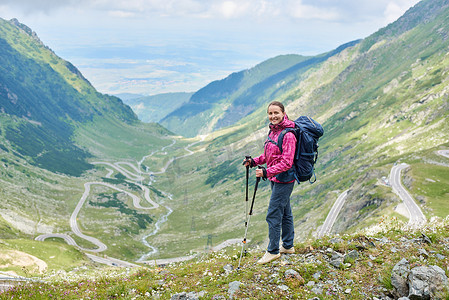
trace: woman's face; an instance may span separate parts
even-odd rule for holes
[[[278,105],[270,105],[268,108],[268,117],[271,124],[276,125],[283,121],[285,114]]]

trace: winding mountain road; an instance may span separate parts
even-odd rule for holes
[[[341,193],[332,207],[328,215],[327,216],[325,221],[320,229],[316,235],[319,238],[329,234],[335,222],[337,217],[343,206],[345,202],[345,200],[350,190],[346,190],[342,193]]]
[[[106,169],[108,172],[106,176],[108,178],[114,173],[113,168],[126,177],[128,181],[139,186],[144,192],[144,198],[151,206],[147,207],[140,204],[141,200],[138,196],[108,183],[100,182],[88,182],[84,184],[85,190],[70,218],[70,226],[73,233],[97,246],[96,250],[80,247],[73,238],[66,234],[46,234],[36,237],[36,240],[41,241],[50,238],[62,238],[70,245],[76,246],[82,250],[97,253],[107,250],[107,246],[95,237],[88,236],[82,233],[77,224],[77,217],[87,198],[89,196],[92,185],[101,185],[118,191],[124,193],[132,198],[134,207],[138,209],[155,209],[161,206],[150,198],[150,190],[141,183],[145,178],[143,175],[163,174],[174,160],[191,155],[195,153],[188,148],[203,141],[205,137],[204,135],[200,140],[190,144],[184,148],[188,153],[184,155],[170,159],[160,172],[154,172],[148,171],[142,172],[140,166],[145,159],[159,151],[154,151],[149,155],[143,157],[141,161],[137,163],[137,167],[131,163],[127,162],[117,162],[113,163],[107,162],[93,162],[92,164],[100,165],[100,164],[108,166]],[[135,264],[106,256],[100,257],[92,254],[86,253],[87,256],[94,261],[105,264],[116,266],[126,267],[139,266]],[[166,222],[168,217],[173,210],[166,205],[168,213],[162,216],[156,223],[156,227],[154,231],[145,237],[146,238],[156,234],[159,230],[162,223]],[[147,257],[157,252],[156,248],[144,242],[152,250],[145,257]],[[173,139],[173,143],[158,150],[162,151],[168,147],[173,146],[177,142]],[[122,166],[127,166],[134,170],[135,174]],[[137,262],[145,262],[142,259]]]
[[[406,189],[402,186],[401,181],[401,171],[410,165],[403,163],[402,164],[394,165],[390,173],[390,183],[393,190],[403,201],[409,213],[410,217],[409,221],[409,225],[416,226],[422,225],[426,222],[426,218],[420,208],[413,199]]]
[[[449,150],[438,150],[437,153],[438,154],[447,158],[449,158]]]
[[[422,211],[401,183],[401,171],[410,165],[403,163],[398,165],[393,166],[390,173],[390,183],[393,190],[402,200],[406,207],[409,213],[409,225],[414,226],[418,226],[426,223],[426,218]],[[319,238],[329,234],[336,219],[345,202],[345,200],[349,192],[349,189],[340,194],[330,211],[325,221],[322,226],[316,234],[316,237]],[[449,158],[449,150],[438,150],[438,154]]]

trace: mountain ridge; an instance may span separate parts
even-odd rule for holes
[[[10,141],[12,146],[23,156],[28,157],[29,161],[39,166],[58,172],[66,172],[73,175],[78,175],[92,167],[84,161],[91,155],[84,150],[75,145],[71,139],[74,133],[75,124],[91,121],[95,115],[106,115],[127,122],[137,122],[137,117],[128,106],[123,105],[122,101],[116,97],[100,95],[78,69],[70,63],[59,58],[49,48],[45,46],[29,28],[15,20],[10,22],[0,19],[0,43],[2,50],[0,57],[1,64],[0,87],[0,93],[3,118],[13,118],[18,124],[4,129],[6,139]]]
[[[189,101],[162,119],[161,124],[177,133],[190,137],[200,134],[205,134],[218,129],[235,124],[242,118],[251,113],[262,104],[267,103],[278,94],[287,89],[300,80],[301,74],[324,61],[328,58],[361,41],[357,40],[342,45],[331,51],[312,57],[297,55],[281,55],[263,62],[248,70],[234,73],[224,79],[215,81],[193,94]],[[251,80],[254,74],[263,73],[264,75],[257,81]],[[274,64],[276,68],[270,67]]]

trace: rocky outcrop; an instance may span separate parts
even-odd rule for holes
[[[449,287],[449,282],[444,270],[439,267],[434,265],[426,266],[418,266],[411,269],[408,261],[404,258],[394,266],[391,277],[391,282],[394,288],[393,295],[398,298],[405,297],[412,300],[431,299],[443,299]]]

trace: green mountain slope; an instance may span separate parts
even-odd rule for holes
[[[39,41],[29,28],[15,20],[11,22],[0,20],[0,100],[2,111],[1,117],[4,137],[9,141],[9,146],[35,165],[52,171],[75,175],[79,175],[91,166],[84,161],[91,155],[76,145],[71,139],[77,124],[90,121],[96,116],[106,116],[113,119],[118,119],[126,123],[132,123],[137,121],[136,116],[129,107],[124,105],[118,98],[99,94],[72,64],[59,58]]]

